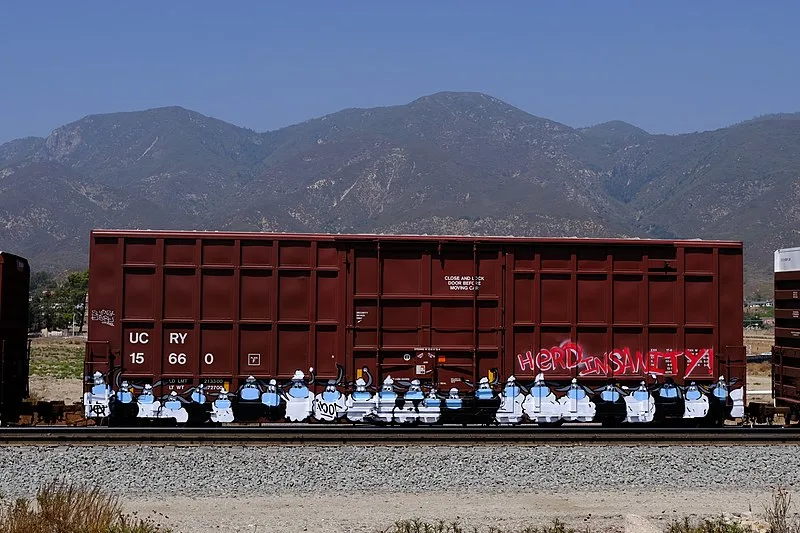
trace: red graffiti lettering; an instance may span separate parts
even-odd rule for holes
[[[554,369],[553,356],[551,352],[546,349],[542,349],[537,354],[535,360],[536,364],[536,368],[543,372],[551,371]]]
[[[685,377],[712,377],[714,370],[714,350],[709,348],[681,350],[652,350],[648,352],[633,351],[628,347],[615,348],[600,355],[589,354],[577,343],[566,341],[557,346],[542,349],[537,352],[529,351],[517,355],[520,372],[563,372],[571,375],[576,368],[579,376],[643,376],[648,374],[655,376],[676,376],[681,374]],[[680,366],[682,360],[685,364],[682,373]]]
[[[583,361],[583,355],[580,346],[571,343],[564,346],[563,348],[565,356],[566,364],[567,368],[577,368]]]
[[[518,354],[518,359],[520,370],[524,371],[529,368],[532,372],[535,368],[535,363],[534,358],[531,351],[527,351],[524,355],[522,354]]]
[[[558,346],[551,349],[552,359],[552,363],[554,367],[559,368],[569,368],[566,364],[564,351],[562,347]]]

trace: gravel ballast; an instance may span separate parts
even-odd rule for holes
[[[59,478],[132,496],[152,494],[154,483],[163,489],[174,485],[182,494],[215,495],[224,486],[239,496],[258,496],[276,494],[321,494],[444,491],[459,487],[474,492],[499,494],[524,491],[589,491],[601,486],[662,490],[665,486],[712,490],[761,490],[777,485],[792,486],[800,477],[800,446],[699,446],[687,447],[657,446],[459,447],[223,447],[10,447],[0,450],[0,491],[7,496],[31,495],[45,482]]]

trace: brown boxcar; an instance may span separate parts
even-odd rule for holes
[[[29,353],[28,344],[28,325],[30,270],[26,259],[6,252],[0,252],[0,402],[0,418],[3,424],[16,422],[19,417],[22,402],[28,395]]]
[[[773,358],[773,393],[778,406],[791,407],[797,417],[800,412],[800,248],[789,248],[775,251],[774,284],[775,339],[772,352]]]
[[[91,233],[87,371],[120,370],[126,380],[164,384],[178,391],[202,382],[211,390],[220,385],[235,389],[246,376],[285,379],[312,366],[318,378],[334,378],[340,365],[348,381],[358,378],[365,366],[375,378],[417,379],[443,390],[489,375],[530,381],[541,371],[551,380],[568,382],[574,376],[595,384],[613,376],[629,384],[670,375],[677,382],[711,383],[720,375],[745,381],[745,351],[743,345],[743,250],[740,242],[699,241],[552,239],[496,237],[283,234],[96,230]]]

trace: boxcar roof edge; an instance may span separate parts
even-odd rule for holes
[[[307,239],[312,238],[318,240],[373,240],[396,241],[412,240],[470,242],[479,241],[498,243],[499,242],[559,244],[575,242],[594,244],[666,245],[677,244],[688,246],[711,246],[739,248],[743,246],[743,241],[689,239],[664,239],[576,237],[539,237],[484,235],[454,235],[420,234],[319,233],[243,232],[235,232],[200,230],[158,230],[92,229],[91,237],[117,237],[122,236],[160,238],[234,238],[245,239],[254,238]]]
[[[6,258],[9,258],[15,260],[20,260],[28,264],[29,262],[27,258],[23,256],[0,250],[0,263],[3,263]]]

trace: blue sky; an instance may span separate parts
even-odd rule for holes
[[[53,128],[90,114],[178,105],[259,131],[270,130],[349,107],[368,107],[406,103],[420,96],[446,90],[482,91],[537,115],[577,127],[615,119],[624,120],[655,133],[676,133],[718,128],[765,113],[800,111],[800,31],[800,2],[665,1],[483,2],[456,1],[416,2],[243,2],[178,1],[162,2],[55,2],[11,0],[0,5],[0,142],[29,135],[46,136]]]

